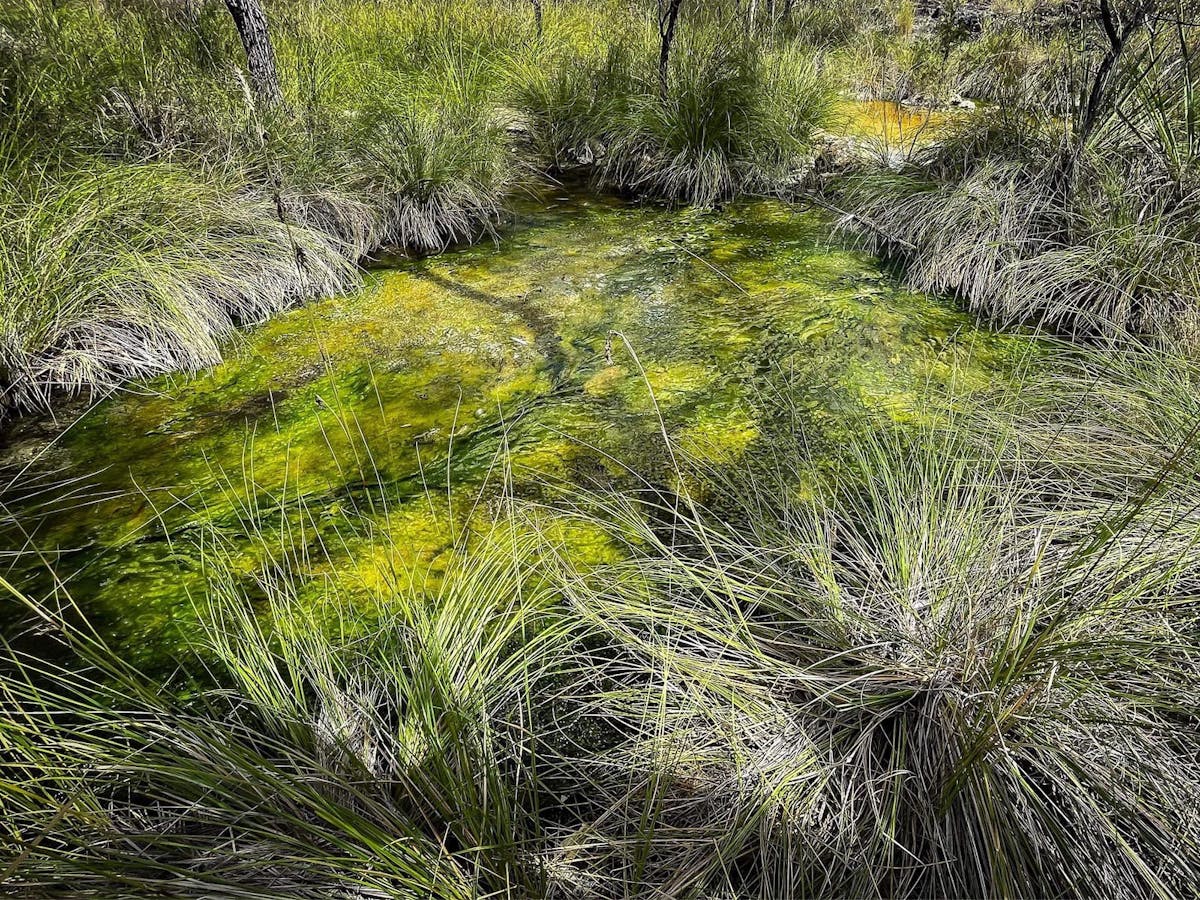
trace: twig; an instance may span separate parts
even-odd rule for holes
[[[879,235],[889,242],[899,245],[912,252],[917,252],[919,248],[915,244],[893,235],[868,217],[842,209],[822,199],[815,194],[801,193],[800,198],[814,205],[865,226]]]
[[[703,264],[726,281],[744,295],[749,296],[749,292],[747,291],[730,276],[722,270],[707,260],[698,255],[679,242],[669,238],[665,238],[668,242]]]

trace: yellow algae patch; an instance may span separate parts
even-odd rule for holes
[[[872,365],[857,364],[850,366],[844,376],[844,386],[859,402],[865,409],[882,413],[898,424],[916,424],[927,421],[925,404],[918,385],[907,378],[899,379],[885,368],[879,369]]]
[[[995,375],[981,368],[970,359],[968,354],[964,354],[965,358],[959,358],[957,354],[946,357],[930,353],[921,356],[913,361],[912,370],[917,377],[936,382],[951,388],[954,394],[971,393],[984,390],[995,384]]]
[[[579,448],[578,442],[562,438],[558,439],[548,439],[514,449],[510,455],[510,462],[514,470],[523,470],[528,474],[549,477],[560,477],[566,474],[566,463]]]
[[[708,250],[708,256],[714,263],[732,263],[738,261],[743,257],[748,245],[748,241],[725,238]]]
[[[716,374],[712,368],[695,362],[649,363],[641,372],[635,366],[615,365],[605,367],[585,381],[583,388],[585,394],[596,397],[620,396],[632,407],[645,410],[652,408],[651,397],[661,406],[667,406],[687,395],[709,386]]]
[[[608,278],[604,273],[592,273],[584,280],[577,282],[563,282],[534,290],[525,300],[553,318],[565,332],[593,330],[614,316],[614,298],[601,290]]]
[[[717,375],[710,367],[694,362],[652,363],[644,367],[644,372],[631,371],[619,391],[628,403],[635,408],[648,408],[652,405],[651,398],[661,407],[669,406],[687,395],[707,387]]]
[[[365,538],[346,541],[344,553],[313,568],[310,575],[323,576],[342,593],[364,596],[385,597],[389,594],[423,587],[444,572],[453,555],[451,538],[453,520],[446,498],[431,493],[389,511],[386,518],[381,516],[361,523],[347,520],[348,527],[365,532]]]
[[[618,391],[623,381],[628,375],[628,371],[624,366],[612,365],[605,367],[584,382],[583,389],[586,394],[598,397],[610,396]]]
[[[873,100],[869,101],[842,100],[835,107],[835,120],[839,123],[841,133],[849,137],[886,140],[894,142],[915,140],[921,142],[932,139],[940,128],[960,117],[964,113],[915,107],[888,101]]]
[[[644,380],[659,398],[666,398],[695,391],[708,385],[714,374],[709,367],[693,362],[680,362],[671,364],[652,365],[645,368]]]
[[[499,553],[509,560],[515,551],[519,561],[532,566],[538,555],[548,550],[570,565],[585,567],[615,562],[622,554],[603,527],[571,516],[521,514],[510,516],[511,507],[504,503],[481,503],[469,521],[464,514],[452,512],[445,497],[421,497],[384,519],[376,518],[361,539],[344,542],[345,553],[314,567],[308,574],[311,590],[305,601],[311,606],[325,606],[333,610],[348,603],[363,610],[386,607],[393,598],[414,593],[436,594],[444,580],[462,567],[476,565],[491,554]],[[470,507],[460,502],[455,506]]]
[[[739,460],[759,433],[755,420],[743,409],[738,407],[717,415],[700,413],[699,421],[680,430],[675,436],[676,449],[691,460],[712,465],[729,465]]]
[[[496,415],[496,405],[504,405],[526,398],[536,396],[550,390],[551,386],[550,378],[546,372],[531,368],[521,368],[501,373],[503,377],[487,391],[487,398],[492,406],[487,412],[491,415]]]
[[[623,553],[605,528],[577,517],[569,516],[552,516],[537,522],[537,535],[547,545],[552,548],[560,559],[577,568],[588,568],[618,562],[623,558]]]

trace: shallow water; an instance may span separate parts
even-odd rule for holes
[[[712,475],[763,458],[801,427],[815,454],[859,423],[861,410],[883,419],[918,420],[931,392],[980,390],[1003,378],[1028,346],[1024,339],[982,331],[948,302],[907,292],[876,260],[836,244],[822,215],[771,202],[748,202],[711,212],[650,208],[565,193],[527,202],[501,241],[377,269],[359,293],[299,308],[245,334],[218,368],[198,376],[163,378],[97,406],[49,444],[30,425],[3,451],[9,520],[0,529],[0,573],[37,596],[67,592],[108,639],[137,661],[162,661],[185,642],[215,559],[249,583],[281,546],[300,549],[287,563],[304,575],[306,603],[376,603],[398,584],[434,573],[452,556],[456,538],[505,514],[500,495],[545,498],[560,484],[632,485],[639,481],[679,488],[662,433],[687,469]],[[583,559],[611,552],[599,537],[578,528],[560,537]]]
[[[903,156],[930,143],[955,123],[963,121],[970,114],[954,109],[933,109],[903,105],[892,101],[872,100],[840,100],[834,108],[834,132],[856,140],[876,154],[897,154]]]

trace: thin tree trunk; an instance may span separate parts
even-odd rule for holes
[[[15,393],[13,386],[14,376],[10,374],[8,367],[0,362],[0,427],[4,426],[16,406]]]
[[[257,101],[268,108],[282,103],[282,98],[275,56],[270,39],[265,12],[261,0],[224,0],[235,24],[246,54],[252,91]]]
[[[1139,8],[1131,22],[1124,28],[1118,30],[1109,0],[1100,0],[1101,21],[1110,44],[1095,73],[1087,98],[1077,137],[1080,145],[1086,142],[1095,126],[1113,69],[1123,51],[1131,33],[1144,19],[1144,8]]]
[[[668,94],[668,78],[670,53],[674,40],[677,23],[682,0],[670,0],[667,8],[663,12],[660,2],[659,28],[661,40],[659,63],[659,84],[661,97],[665,100]]]
[[[541,0],[531,0],[531,4],[533,9],[535,24],[536,35],[540,40],[543,35],[543,10]]]
[[[1078,163],[1099,120],[1103,104],[1107,98],[1109,84],[1115,67],[1134,34],[1146,25],[1152,6],[1152,0],[1146,0],[1135,5],[1124,25],[1119,26],[1109,0],[1100,0],[1100,18],[1109,46],[1094,75],[1087,95],[1073,145],[1065,155],[1057,175],[1059,190],[1065,195],[1070,195]]]

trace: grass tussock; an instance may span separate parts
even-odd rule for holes
[[[5,723],[1,741],[23,769],[27,789],[8,781],[0,806],[5,810],[6,879],[43,894],[121,891],[123,895],[305,897],[426,896],[467,898],[482,893],[538,894],[545,880],[537,852],[552,824],[539,820],[539,797],[550,797],[535,766],[541,737],[530,729],[568,637],[562,622],[546,616],[548,593],[523,583],[514,565],[477,565],[447,582],[436,596],[396,595],[383,618],[366,623],[345,619],[341,635],[300,605],[282,569],[262,578],[269,615],[261,620],[244,597],[220,588],[212,596],[201,651],[213,669],[206,689],[172,699],[80,633],[76,646],[98,669],[78,676],[29,660],[23,676],[5,678],[5,700],[30,711],[29,717]],[[70,808],[47,833],[43,805],[53,797]],[[34,686],[38,678],[55,684],[41,703]]]
[[[1160,358],[1141,357],[1096,391],[1098,355],[1065,356],[1052,389],[1030,388],[1035,402],[960,411],[919,426],[862,430],[829,466],[814,469],[800,442],[774,457],[779,477],[727,471],[722,518],[682,497],[655,500],[576,494],[569,510],[526,509],[453,565],[439,587],[377,587],[372,615],[317,613],[288,559],[313,547],[277,548],[250,587],[216,571],[188,681],[168,689],[114,659],[86,633],[49,621],[91,665],[85,674],[14,656],[0,682],[7,704],[24,712],[0,727],[0,738],[21,776],[0,786],[12,884],[42,893],[121,890],[124,895],[387,896],[898,896],[1177,896],[1198,877],[1195,591],[1200,577],[1200,522],[1194,514],[1194,426],[1180,419],[1143,434],[1150,374],[1185,394],[1189,383]],[[614,561],[579,567],[562,541],[562,515],[609,536]],[[1084,453],[1094,444],[1115,448],[1094,467]]]
[[[0,405],[48,408],[54,391],[114,386],[125,380],[171,370],[193,370],[219,362],[221,342],[237,324],[256,322],[302,298],[332,294],[354,284],[354,271],[339,241],[320,231],[279,221],[274,201],[235,179],[201,179],[170,163],[93,165],[29,175],[8,171],[1,182],[0,227],[5,235],[0,252]]]
[[[604,178],[629,189],[669,200],[711,205],[745,193],[776,193],[809,168],[804,159],[811,150],[814,132],[829,116],[831,93],[806,56],[794,50],[765,52],[752,45],[728,45],[712,40],[703,44],[682,45],[675,54],[665,99],[646,87],[633,101],[627,119],[619,123],[603,167]]]
[[[1129,184],[1129,174],[1099,161],[1087,176],[1106,181],[1102,188],[1074,198],[1067,209],[1046,162],[990,154],[946,178],[928,176],[940,167],[941,159],[921,157],[903,172],[864,176],[847,188],[844,197],[851,212],[843,225],[864,235],[872,247],[904,259],[908,277],[918,289],[958,294],[974,309],[1007,325],[1039,321],[1078,335],[1151,335],[1194,345],[1197,333],[1198,264],[1200,256],[1194,233],[1190,194],[1178,205],[1139,200],[1136,191],[1147,190],[1157,197],[1157,186]],[[1043,160],[1061,158],[1048,148]],[[951,148],[943,146],[929,156],[949,153]]]
[[[1106,81],[1098,52],[1075,60],[1071,82],[1079,97],[1062,112],[1037,81],[1017,75],[1011,101],[971,117],[891,171],[875,172],[837,188],[848,212],[842,224],[862,235],[871,246],[900,258],[917,288],[956,293],[975,309],[1005,324],[1039,322],[1080,336],[1146,335],[1195,347],[1199,332],[1196,221],[1197,195],[1193,60],[1197,33],[1182,21],[1168,40],[1158,29],[1133,32]]]
[[[809,171],[816,130],[829,120],[834,93],[828,80],[819,74],[810,55],[797,47],[750,40],[726,20],[696,24],[672,49],[665,96],[659,81],[656,44],[647,30],[631,30],[620,42],[580,47],[550,28],[543,46],[508,63],[512,102],[527,124],[536,152],[555,170],[592,167],[601,183],[637,195],[708,207],[747,193],[780,193]]]
[[[612,535],[627,542],[628,560],[572,587],[575,608],[635,654],[644,672],[628,680],[626,699],[639,710],[656,703],[654,726],[640,733],[644,758],[660,760],[663,782],[654,807],[656,839],[675,850],[656,857],[661,879],[681,870],[740,896],[1035,896],[1101,890],[1114,896],[1176,895],[1195,879],[1197,837],[1193,667],[1195,611],[1188,600],[1197,576],[1197,530],[1191,503],[1182,498],[1114,504],[1067,490],[1012,447],[933,431],[903,438],[879,432],[850,448],[838,481],[811,500],[787,501],[738,479],[747,514],[724,523],[700,511],[674,512],[669,531],[631,505],[619,505]]]

